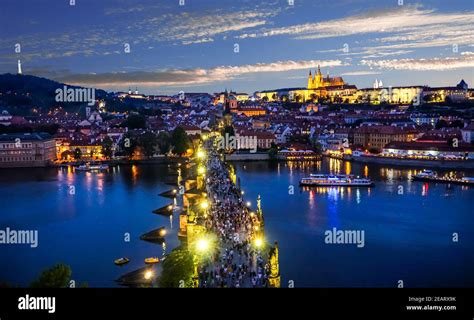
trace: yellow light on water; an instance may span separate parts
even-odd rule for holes
[[[198,174],[202,175],[203,174],[204,174],[206,170],[205,169],[203,166],[199,166],[198,169]]]
[[[150,280],[153,276],[153,272],[150,270],[149,270],[145,272],[144,277],[146,280]]]

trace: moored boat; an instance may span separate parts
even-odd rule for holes
[[[370,179],[362,177],[351,175],[339,175],[317,174],[311,174],[310,177],[302,178],[300,182],[300,186],[333,186],[352,187],[350,186],[359,187],[373,187],[374,183]]]
[[[93,164],[87,163],[76,167],[76,170],[81,171],[99,171],[108,170],[109,168],[110,167],[106,164]]]
[[[155,264],[159,262],[161,260],[157,257],[150,257],[145,259],[144,260],[145,264]]]
[[[119,258],[115,260],[114,261],[115,264],[120,266],[121,265],[127,264],[130,260],[130,259],[126,257],[122,257],[120,258]]]
[[[413,180],[418,180],[422,181],[431,180],[437,178],[437,174],[431,170],[423,170],[423,171],[413,176]]]
[[[415,175],[413,175],[413,181],[433,182],[453,184],[469,185],[474,186],[474,177],[466,177],[442,176],[438,176],[437,174],[430,170],[425,170]]]

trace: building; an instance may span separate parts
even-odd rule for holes
[[[320,98],[326,98],[345,97],[341,99],[348,99],[348,96],[353,96],[357,89],[355,86],[347,86],[341,77],[330,77],[328,73],[325,78],[322,74],[319,66],[313,77],[311,70],[309,73],[306,87],[288,88],[255,92],[255,95],[258,99],[271,102],[279,100],[286,101],[299,102],[314,101]]]
[[[249,141],[253,141],[256,139],[258,149],[269,149],[274,142],[275,144],[276,140],[275,135],[271,132],[267,131],[253,130],[241,130],[240,132],[236,134],[236,139],[244,141],[244,140]]]
[[[15,134],[0,134],[0,167],[43,167],[48,165],[56,159],[56,144],[52,136],[46,133],[19,133]]]
[[[399,141],[390,143],[383,148],[383,154],[387,156],[394,156],[408,158],[423,158],[452,160],[459,159],[474,159],[474,146],[463,142],[461,142],[456,146],[451,145],[449,142],[443,141],[435,141],[431,142],[415,141],[403,142]]]
[[[378,125],[371,126],[362,126],[358,128],[354,129],[354,141],[354,145],[359,146],[370,149],[375,149],[380,151],[388,144],[392,142],[406,142],[411,141],[417,136],[417,131],[413,128],[402,128],[394,126]]]
[[[318,69],[313,78],[311,71],[309,72],[307,88],[309,90],[322,88],[336,86],[342,86],[345,84],[342,78],[340,77],[329,77],[329,73],[325,78],[322,74],[319,66],[318,65]]]

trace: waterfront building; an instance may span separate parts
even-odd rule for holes
[[[55,141],[48,133],[18,133],[14,134],[0,134],[0,167],[42,167],[48,165],[56,159]]]
[[[416,158],[431,158],[451,160],[462,159],[474,159],[474,146],[463,142],[460,142],[457,146],[453,146],[449,141],[433,141],[429,142],[425,141],[410,141],[406,142],[400,141],[396,141],[388,144],[384,147],[382,153],[383,155],[392,156]]]
[[[236,139],[239,141],[253,141],[256,139],[257,144],[257,148],[262,149],[269,149],[273,143],[277,142],[276,141],[275,135],[271,132],[267,131],[253,130],[240,130],[236,135]]]
[[[73,160],[75,151],[78,149],[80,149],[81,159],[89,159],[93,160],[102,158],[102,146],[101,142],[97,140],[81,139],[73,139],[59,142],[56,146],[57,155],[55,156],[59,159],[68,160]]]
[[[389,143],[397,141],[398,142],[406,142],[411,141],[417,136],[418,132],[413,127],[403,128],[394,126],[378,125],[371,126],[362,126],[358,128],[354,129],[353,136],[354,141],[354,145],[358,146],[362,146],[365,148],[375,149],[379,151],[381,150]]]

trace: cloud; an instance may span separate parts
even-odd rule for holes
[[[342,73],[341,76],[359,76],[370,75],[374,75],[381,74],[381,72],[375,71],[353,71],[355,72],[350,72]]]
[[[474,56],[470,55],[465,55],[458,57],[439,58],[417,59],[404,59],[382,60],[361,60],[360,64],[372,68],[400,70],[428,71],[433,70],[440,71],[474,67]]]
[[[379,39],[380,42],[409,41],[432,42],[428,45],[439,45],[436,38],[442,37],[442,44],[450,37],[452,42],[459,40],[462,44],[473,38],[471,30],[474,22],[474,12],[452,13],[438,13],[432,9],[424,9],[419,5],[404,5],[397,8],[376,11],[365,14],[313,23],[309,23],[266,29],[259,32],[241,34],[237,38],[256,38],[283,35],[295,36],[295,39],[304,40],[327,38],[373,33],[393,33],[397,35]]]
[[[226,12],[217,10],[198,12],[160,13],[156,15],[151,14],[157,7],[148,8],[139,6],[126,9],[109,10],[104,13],[110,15],[132,12],[144,12],[143,17],[137,20],[131,14],[115,20],[113,25],[107,24],[90,25],[86,28],[76,28],[71,30],[55,31],[44,33],[35,33],[0,39],[0,48],[9,48],[12,43],[28,43],[28,53],[22,54],[22,60],[48,60],[60,58],[77,56],[81,57],[100,56],[123,53],[124,43],[131,44],[132,51],[140,46],[146,47],[155,46],[159,43],[167,42],[171,44],[192,45],[213,42],[216,36],[224,36],[229,33],[265,25],[269,18],[278,14],[279,10],[270,11],[261,9]],[[0,49],[0,59],[12,59],[16,57],[12,50]]]
[[[54,77],[56,80],[70,84],[101,87],[128,86],[138,85],[147,86],[186,86],[235,79],[246,74],[259,73],[280,72],[315,68],[319,65],[322,67],[332,67],[348,65],[339,60],[306,60],[296,61],[288,60],[269,63],[260,63],[235,66],[222,66],[206,69],[201,68],[181,70],[161,70],[150,72],[123,72],[92,74],[67,74],[63,76]]]

